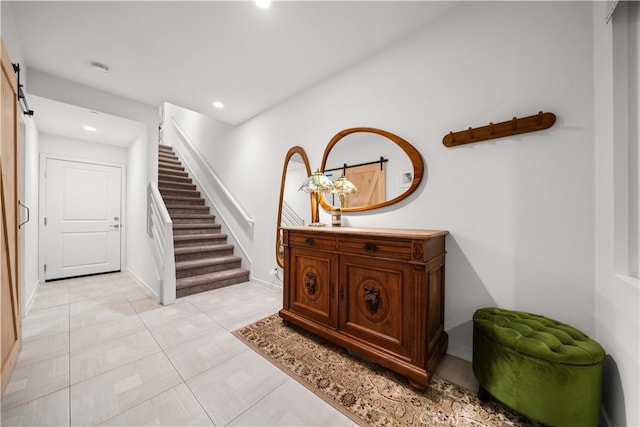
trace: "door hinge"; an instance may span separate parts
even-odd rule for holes
[[[46,227],[47,223],[47,217],[44,217],[44,224]]]
[[[47,268],[47,264],[44,264],[44,271],[46,274]]]

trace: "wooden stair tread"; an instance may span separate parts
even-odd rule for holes
[[[180,194],[189,195],[193,197],[196,195],[198,195],[194,197],[199,197],[200,193],[198,190],[189,188],[184,188],[177,186],[178,187],[164,186],[160,187],[159,185],[159,190],[161,193],[166,192],[174,192]]]
[[[178,279],[176,281],[176,288],[180,289],[192,286],[195,286],[214,281],[245,276],[247,276],[248,279],[249,271],[243,268],[235,268],[201,275]]]
[[[180,172],[185,172],[185,167],[180,164],[173,164],[165,163],[161,162],[160,164],[159,162],[159,168],[161,168],[168,171],[168,170]]]
[[[173,229],[176,230],[183,230],[206,229],[213,229],[220,230],[221,228],[221,224],[209,223],[184,224],[177,224],[173,223]]]
[[[161,167],[165,168],[178,167],[184,168],[181,161],[176,159],[176,160],[166,157],[160,157],[158,162],[158,166]]]
[[[188,207],[175,206],[173,207],[167,206],[170,216],[179,213],[191,213],[196,212],[209,213],[209,207],[200,205],[192,205]],[[194,208],[200,208],[198,209],[192,209]]]
[[[179,241],[200,240],[213,239],[217,240],[226,239],[228,235],[221,233],[208,233],[204,234],[190,234],[178,235],[174,236],[174,241]]]
[[[161,166],[158,167],[159,174],[163,174],[172,175],[177,173],[184,176],[188,175],[188,172],[181,170],[183,171],[175,171],[177,170],[170,168],[159,167]]]
[[[178,202],[185,201],[203,201],[204,203],[204,199],[200,197],[194,197],[174,196],[163,196],[163,200],[168,201],[174,201]]]
[[[186,182],[174,182],[158,181],[158,187],[160,191],[167,190],[184,190],[197,191],[195,184],[190,183]]]
[[[189,176],[173,176],[167,177],[159,176],[159,183],[164,183],[162,184],[169,182],[169,183],[178,185],[181,184],[186,184],[193,185],[192,180]]]
[[[170,146],[158,145],[158,187],[165,205],[173,221],[176,276],[176,297],[181,297],[243,282],[249,280],[249,271],[241,267],[242,257],[233,254],[234,246],[227,243],[227,235],[220,232],[223,225],[215,223],[215,215],[209,214],[210,210],[179,158]]]
[[[200,192],[192,190],[187,190],[165,189],[160,189],[160,193],[163,199],[169,198],[182,197],[192,199],[201,199]]]
[[[233,249],[233,245],[229,244],[218,244],[216,245],[206,245],[194,246],[175,248],[174,251],[175,255],[181,255],[193,253],[197,253],[207,251],[225,251],[231,249]]]
[[[187,198],[192,200],[195,199],[202,199],[201,195],[199,191],[189,190],[164,189],[160,189],[160,193],[164,200],[165,199],[169,198],[182,197]]]
[[[191,187],[196,188],[196,185],[192,183],[188,183],[177,181],[169,180],[165,180],[159,179],[158,182],[158,186],[159,188],[166,187],[170,188],[181,187]]]
[[[221,264],[242,261],[241,257],[234,255],[227,255],[223,256],[181,261],[175,263],[176,270],[181,269],[186,269],[199,267],[203,266]]]
[[[178,158],[174,156],[159,156],[158,159],[158,167],[161,168],[168,168],[179,167],[184,168],[184,166],[179,158]]]
[[[173,204],[169,204],[165,203],[166,208],[169,209],[182,209],[203,210],[208,210],[209,208],[208,206],[200,205],[193,205]]]

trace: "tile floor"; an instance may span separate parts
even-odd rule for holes
[[[23,320],[23,349],[1,402],[2,411],[0,421],[2,426],[124,426],[147,425],[194,426],[216,425],[253,426],[352,426],[353,422],[254,352],[233,336],[232,331],[275,312],[281,307],[282,293],[248,282],[179,299],[175,305],[161,306],[128,273],[122,272],[46,283],[40,286],[28,314]],[[438,374],[470,389],[476,387],[468,362],[448,356],[440,365]]]

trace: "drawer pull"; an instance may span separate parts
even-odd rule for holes
[[[373,252],[377,251],[377,245],[372,243],[366,243],[364,246],[365,250],[368,252]]]
[[[310,246],[314,244],[314,239],[310,238],[306,238],[305,241],[306,244]]]

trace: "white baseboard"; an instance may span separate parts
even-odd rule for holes
[[[24,310],[22,315],[23,319],[28,313],[33,303],[34,298],[40,285],[41,284],[39,280],[36,280],[36,282],[33,288],[33,290],[31,294],[26,301],[24,308]]]
[[[448,346],[447,353],[451,355],[470,362],[472,361],[472,349],[465,346],[456,345],[450,341]]]
[[[130,268],[126,268],[125,271],[129,274],[141,285],[155,297],[158,302],[160,301],[158,293],[143,280],[132,270]]]
[[[271,290],[275,291],[282,292],[283,290],[282,282],[278,281],[273,283],[265,281],[254,276],[250,276],[250,282],[269,288]]]

